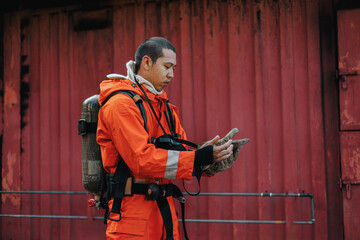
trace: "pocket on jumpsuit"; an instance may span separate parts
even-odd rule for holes
[[[124,197],[123,199],[122,206],[121,210],[122,216],[121,220],[119,222],[108,220],[108,224],[107,231],[108,234],[114,234],[138,236],[144,236],[146,232],[148,227],[148,223],[151,212],[152,207],[152,203],[149,201],[144,201],[144,196],[139,195],[135,195],[132,197]],[[113,199],[109,203],[109,208],[112,209]],[[138,204],[141,202],[143,204]],[[138,207],[142,205],[142,207]]]
[[[122,218],[120,222],[114,222],[108,225],[108,230],[106,230],[110,233],[124,234],[138,236],[144,236],[147,226],[147,222],[148,221],[141,219]]]

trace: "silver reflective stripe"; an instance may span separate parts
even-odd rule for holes
[[[141,183],[142,184],[146,183],[146,180],[144,179],[134,179],[134,183]]]
[[[169,179],[175,179],[176,177],[177,170],[178,166],[179,158],[180,151],[178,151],[168,150],[168,156],[164,178]]]

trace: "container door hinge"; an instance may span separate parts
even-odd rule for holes
[[[339,183],[340,189],[342,190],[345,185],[346,195],[346,197],[348,200],[351,199],[351,185],[360,185],[360,181],[354,181],[344,180],[340,178]]]

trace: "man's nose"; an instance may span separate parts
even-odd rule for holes
[[[174,71],[171,67],[169,74],[168,72],[168,78],[173,78],[174,76]]]

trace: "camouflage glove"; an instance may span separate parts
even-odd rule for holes
[[[237,159],[239,154],[240,149],[242,148],[244,144],[248,143],[251,140],[247,138],[243,138],[245,139],[235,140],[232,141],[233,149],[233,154],[228,158],[220,162],[216,162],[209,165],[202,166],[201,168],[208,176],[212,176],[219,172],[225,171],[229,169],[234,163]],[[218,141],[215,145],[217,146],[225,144],[228,140],[232,139],[239,131],[237,128],[233,128],[225,137]]]

